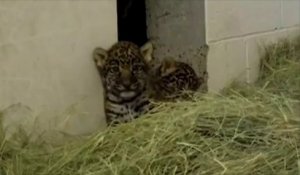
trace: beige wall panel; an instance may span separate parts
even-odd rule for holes
[[[93,49],[97,46],[108,47],[112,44],[117,41],[117,23],[116,0],[101,0],[97,1],[93,0],[77,1],[66,0],[58,1],[26,1],[13,0],[9,1],[0,1],[0,73],[0,80],[1,84],[0,93],[1,102],[0,107],[3,108],[16,103],[22,103],[38,113],[42,113],[50,117],[58,116],[75,103],[78,106],[71,109],[78,115],[72,115],[66,123],[74,123],[64,125],[59,121],[63,130],[67,130],[73,133],[85,133],[99,128],[105,125],[104,120],[102,87],[99,76],[91,56]]]

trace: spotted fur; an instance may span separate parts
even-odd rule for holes
[[[183,62],[177,61],[171,58],[167,58],[162,61],[162,63],[153,70],[150,80],[151,80],[151,95],[154,99],[159,100],[174,100],[172,99],[183,97],[183,92],[190,92],[197,91],[201,85],[204,82],[203,78],[198,77],[193,68],[187,64]]]
[[[104,89],[105,103],[105,112],[108,125],[124,122],[128,122],[138,117],[149,109],[151,105],[148,99],[147,88],[147,77],[150,61],[151,63],[153,47],[150,42],[139,48],[135,43],[124,41],[120,41],[107,50],[98,47],[94,51],[93,56],[101,77]]]

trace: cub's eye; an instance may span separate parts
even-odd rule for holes
[[[110,67],[109,72],[111,73],[115,73],[119,71],[119,67],[115,66],[114,67]]]

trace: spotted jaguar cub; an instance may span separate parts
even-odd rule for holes
[[[120,41],[113,45],[110,49],[106,50],[99,47],[94,49],[93,57],[99,72],[104,87],[105,105],[105,111],[107,123],[109,125],[114,125],[119,123],[128,122],[144,113],[149,109],[151,105],[148,99],[148,94],[146,93],[147,87],[147,75],[152,57],[153,47],[151,43],[149,42],[145,44],[140,48],[134,43],[126,41]]]
[[[203,78],[198,77],[193,68],[184,62],[176,61],[172,58],[165,58],[160,65],[152,70],[150,81],[151,81],[151,97],[155,99],[160,101],[165,100],[174,100],[175,98],[179,98],[184,97],[184,92],[190,92],[197,91],[204,82]]]

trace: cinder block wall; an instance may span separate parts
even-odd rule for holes
[[[72,134],[89,132],[105,125],[103,109],[102,88],[99,76],[91,57],[92,50],[97,46],[108,47],[112,44],[117,41],[117,23],[116,0],[92,0],[76,1],[64,0],[58,1],[12,0],[10,1],[0,1],[0,100],[0,108],[2,109],[12,104],[20,103],[31,108],[34,114],[44,119],[58,116],[59,120],[60,128]],[[43,121],[47,125],[50,123]],[[15,120],[11,118],[7,120]]]
[[[207,69],[209,73],[208,86],[209,91],[218,91],[230,83],[235,79],[251,83],[257,79],[259,70],[260,46],[283,37],[293,37],[300,34],[299,26],[300,26],[300,0],[262,0],[258,1],[250,0],[228,0],[224,1],[214,0],[206,0],[205,3],[206,29],[206,40],[210,47],[207,59]]]

